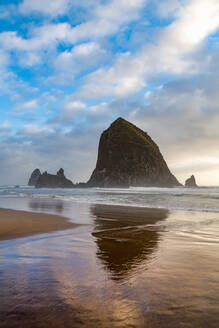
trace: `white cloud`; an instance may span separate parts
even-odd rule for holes
[[[107,52],[102,48],[101,48],[99,44],[95,42],[86,42],[88,43],[83,43],[72,48],[71,52],[67,50],[57,55],[54,61],[53,65],[55,70],[54,75],[49,77],[49,81],[55,82],[57,84],[67,84],[74,80],[76,74],[80,72],[85,72],[90,69],[94,69],[104,61],[107,56]]]
[[[206,37],[214,32],[218,29],[219,25],[219,2],[216,0],[194,0],[185,7],[180,9],[179,17],[174,23],[170,25],[162,35],[161,46],[166,48],[167,42],[169,51],[177,52],[181,55],[188,52],[192,50],[202,42]]]
[[[7,120],[3,121],[0,125],[0,129],[3,130],[10,130],[12,126],[11,125],[9,121]]]
[[[72,53],[78,56],[87,56],[97,52],[98,51],[100,51],[100,46],[95,42],[90,42],[86,43],[83,43],[77,46],[72,49]]]
[[[41,58],[40,54],[32,52],[28,52],[25,56],[19,56],[19,65],[26,68],[26,67],[30,67],[35,66],[41,64]]]
[[[22,14],[27,15],[31,13],[35,12],[46,15],[52,16],[56,16],[64,14],[67,11],[70,0],[23,0],[23,1],[19,6],[19,10]]]
[[[96,105],[89,105],[78,100],[72,99],[69,96],[66,100],[66,104],[62,111],[60,111],[57,115],[51,122],[56,124],[61,129],[66,126],[71,126],[71,130],[74,131],[76,130],[79,134],[82,133],[81,129],[86,122],[88,126],[86,127],[87,133],[89,129],[94,135],[97,130],[97,126],[100,126],[100,130],[102,127],[102,122],[104,119],[109,122],[113,119],[117,117],[118,108],[120,108],[121,104],[110,103],[104,102],[99,103]],[[77,126],[80,125],[81,127],[79,131],[77,131]],[[69,128],[66,129],[69,130]]]
[[[117,97],[125,97],[136,93],[146,86],[147,80],[161,73],[174,74],[181,74],[185,73],[189,74],[196,73],[200,67],[200,63],[190,56],[194,52],[198,50],[204,40],[218,29],[219,25],[219,2],[216,0],[194,0],[189,2],[185,7],[181,8],[174,22],[162,30],[158,39],[157,45],[149,45],[145,44],[140,52],[133,56],[129,54],[117,56],[116,60],[111,68],[103,69],[99,69],[95,72],[90,74],[80,92],[82,96],[90,98],[98,98],[110,96]]]
[[[28,125],[24,125],[24,126],[20,132],[21,133],[27,135],[35,135],[46,134],[50,134],[54,132],[53,128],[47,125],[42,126],[30,124],[26,124]]]
[[[219,129],[218,131],[219,118],[218,105],[219,101],[218,88],[218,80],[219,74],[218,69],[207,77],[202,74],[188,78],[176,80],[167,84],[162,88],[151,91],[147,98],[147,106],[139,106],[136,110],[131,108],[129,117],[138,126],[149,133],[149,134],[158,144],[169,166],[176,176],[183,182],[192,174],[197,176],[199,184],[205,185],[210,184],[214,185],[219,183],[219,177],[214,170],[218,167],[219,150],[218,147]],[[213,61],[217,60],[214,57]]]
[[[71,51],[65,51],[59,54],[56,58],[54,62],[55,68],[62,71],[70,71],[74,70],[77,71],[81,62],[85,69],[87,65],[88,67],[91,60],[93,63],[94,55],[98,61],[102,55],[106,52],[95,42],[89,42],[87,43],[83,43],[79,45],[74,47]],[[84,62],[84,60],[89,62],[88,63]]]
[[[34,88],[30,86],[27,82],[25,82],[21,79],[11,70],[10,69],[11,60],[10,56],[5,50],[1,49],[0,50],[0,95],[5,94],[3,95],[8,95],[12,98],[17,97],[17,96],[22,90],[22,94],[24,91],[26,95],[32,94],[37,92],[39,90],[36,88]]]
[[[0,35],[1,46],[6,50],[11,50],[24,51],[33,53],[35,51],[39,51],[49,47],[56,47],[60,41],[67,41],[69,35],[71,31],[71,26],[67,23],[60,23],[56,24],[50,24],[44,25],[40,27],[36,27],[32,29],[32,37],[26,39],[21,37],[16,34],[18,33],[14,31],[6,32],[2,32]]]
[[[38,102],[37,99],[32,99],[32,100],[22,103],[20,103],[16,104],[13,108],[16,110],[20,110],[24,109],[25,110],[29,109],[33,109],[37,107],[38,106]]]
[[[85,109],[86,107],[87,106],[83,103],[79,101],[72,101],[70,102],[66,105],[66,109],[67,111],[72,113],[80,111]]]
[[[88,177],[95,164],[99,134],[113,120],[119,115],[131,120],[148,132],[159,145],[170,167],[182,181],[193,173],[197,174],[199,183],[205,183],[202,175],[207,177],[206,169],[212,182],[218,183],[211,174],[218,165],[219,152],[217,143],[219,122],[218,107],[219,100],[218,91],[219,85],[218,56],[212,56],[211,50],[204,46],[208,37],[219,28],[219,3],[215,0],[178,0],[156,1],[161,16],[169,19],[171,23],[165,27],[144,26],[140,35],[142,47],[138,51],[133,45],[124,49],[135,50],[120,53],[114,48],[110,54],[111,41],[107,37],[114,34],[122,34],[128,24],[145,14],[144,7],[147,1],[139,0],[89,1],[89,18],[86,11],[85,18],[81,24],[72,27],[69,23],[49,23],[49,19],[62,14],[65,9],[59,7],[62,1],[50,1],[47,7],[48,1],[24,0],[19,8],[26,14],[39,13],[49,17],[43,17],[44,25],[32,26],[25,37],[14,31],[0,33],[0,92],[7,91],[16,103],[13,119],[25,117],[25,122],[33,122],[33,116],[36,124],[26,124],[17,134],[10,127],[10,122],[5,121],[1,126],[5,141],[8,137],[8,143],[2,144],[1,149],[10,150],[4,157],[9,159],[12,152],[16,154],[18,166],[25,166],[31,155],[31,168],[41,158],[45,167],[51,170],[55,164],[58,168],[63,158],[70,158],[67,164],[70,170]],[[55,70],[48,75],[46,92],[40,95],[38,90],[33,90],[13,73],[8,70],[12,62],[27,68],[44,63]],[[153,84],[140,95],[140,99],[130,98],[160,76],[160,72],[164,77],[164,87],[153,89]],[[43,104],[49,111],[50,122],[42,126],[37,111],[38,104]],[[52,79],[57,83],[67,82],[70,86],[59,95],[57,90],[52,90],[49,83]],[[78,85],[82,85],[81,89],[70,97],[66,96],[71,87],[74,91]],[[150,36],[151,44],[148,43],[148,34],[156,29],[156,37]],[[80,72],[82,72],[75,84],[68,83]],[[54,119],[53,108],[62,108]],[[171,79],[176,79],[173,84],[165,82],[167,76]],[[97,98],[95,105],[89,103],[88,98]],[[74,4],[83,6],[85,2],[76,0]],[[203,77],[200,73],[204,67],[208,73]],[[138,100],[147,103],[147,106],[137,103]],[[44,70],[38,70],[39,75],[44,74]],[[87,158],[83,163],[81,168],[81,158]],[[88,71],[93,73],[83,78]],[[107,103],[112,97],[116,101]],[[15,61],[10,61],[10,54]],[[60,48],[66,49],[60,53]]]
[[[93,12],[93,17],[86,22],[76,26],[71,32],[70,38],[75,42],[89,38],[99,38],[116,33],[121,26],[130,22],[138,18],[141,13],[140,11],[146,4],[147,0],[113,0],[105,4],[97,6]]]
[[[137,92],[143,88],[146,87],[146,83],[144,73],[144,62],[138,60],[138,58],[134,58],[130,53],[126,53],[119,56],[113,67],[106,69],[101,68],[96,71],[92,73],[87,77],[86,82],[79,92],[79,95],[85,98],[96,98],[109,97],[109,96],[117,98],[118,97],[125,97]]]
[[[6,52],[1,49],[0,50],[0,69],[4,69],[8,66],[9,62],[9,56]]]
[[[32,29],[31,37],[26,39],[19,36],[13,31],[0,33],[0,40],[3,47],[9,50],[13,49],[23,51],[36,51],[48,46],[56,46],[61,41],[70,44],[74,44],[89,39],[102,37],[113,34],[124,24],[138,18],[140,14],[140,10],[145,4],[145,0],[114,0],[107,4],[97,6],[93,12],[93,16],[87,21],[73,27],[68,23],[47,24],[40,27],[36,27]],[[45,8],[50,6],[45,6],[45,1],[43,1]],[[34,0],[33,1],[35,3],[39,3]]]
[[[157,11],[158,15],[163,18],[167,17],[171,17],[177,15],[179,10],[180,9],[188,3],[188,0],[167,0],[163,1],[157,0],[153,0],[153,4],[155,4]]]
[[[94,40],[113,34],[117,32],[119,28],[133,20],[137,19],[141,13],[140,11],[144,6],[147,0],[113,0],[103,5],[97,5],[94,9],[90,18],[86,21],[73,27],[68,23],[47,24],[40,27],[32,28],[29,38],[24,38],[18,35],[17,32],[13,31],[2,32],[0,35],[0,39],[1,47],[8,51],[14,50],[21,53],[21,62],[25,67],[25,62],[22,58],[22,52],[28,53],[26,65],[29,66],[37,64],[41,61],[39,57],[43,55],[42,50],[55,49],[60,42],[70,45],[89,40],[93,40],[89,45],[90,48],[86,49],[85,45],[78,46],[78,55],[94,50],[91,47],[95,45]],[[34,10],[51,11],[52,13],[59,12],[58,8],[64,8],[68,1],[60,0],[53,1],[43,0],[25,0],[21,5],[20,10],[27,12]]]

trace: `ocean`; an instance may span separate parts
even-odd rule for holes
[[[0,207],[6,207],[10,202],[10,208],[31,210],[31,207],[25,205],[31,200],[37,199],[47,201],[51,199],[69,204],[74,203],[115,205],[130,206],[153,208],[163,208],[171,210],[195,211],[206,212],[219,212],[219,187],[189,188],[155,188],[157,187],[145,188],[140,187],[136,188],[132,187],[128,189],[95,188],[77,189],[48,189],[50,188],[37,189],[32,187],[24,186],[17,187],[13,186],[0,186]],[[51,209],[47,209],[47,212],[51,212]],[[45,207],[42,211],[46,211]],[[25,206],[25,208],[20,207]]]

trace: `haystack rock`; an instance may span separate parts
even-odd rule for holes
[[[180,184],[170,171],[158,147],[148,134],[129,122],[122,118],[119,118],[113,122],[109,128],[102,133],[99,144],[97,164],[86,186],[95,187],[118,187],[141,186],[150,186],[169,187],[180,186]]]
[[[46,172],[40,175],[35,186],[37,187],[35,188],[73,188],[74,186],[74,184],[70,180],[65,177],[63,168],[62,170],[61,168],[57,173],[56,175],[50,174]]]
[[[193,174],[190,178],[185,181],[185,187],[194,188],[198,187],[196,183],[196,181],[194,176]]]
[[[32,173],[30,178],[28,182],[28,186],[35,186],[39,177],[41,174],[40,170],[37,168],[36,168]]]

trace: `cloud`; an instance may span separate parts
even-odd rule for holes
[[[55,70],[54,75],[49,77],[49,81],[53,81],[57,84],[67,84],[74,79],[76,74],[80,73],[85,72],[90,69],[93,69],[99,65],[104,61],[103,60],[107,58],[107,53],[98,43],[94,42],[83,43],[78,45],[74,47],[69,51],[67,50],[57,55],[54,61],[54,68]]]
[[[11,123],[7,120],[5,120],[1,123],[0,124],[0,136],[2,141],[10,137],[12,133],[12,127]]]
[[[188,2],[188,0],[167,0],[163,1],[157,0],[153,0],[152,2],[155,7],[156,7],[156,11],[160,18],[172,18],[173,16],[177,16],[179,9],[182,9]]]
[[[24,15],[28,15],[32,13],[38,13],[54,17],[56,16],[63,15],[67,10],[69,6],[70,2],[69,0],[36,0],[23,0],[23,1],[19,6],[19,11]]]
[[[83,103],[79,101],[71,101],[73,102],[69,102],[66,106],[66,111],[68,111],[72,113],[80,111],[85,109],[86,107],[87,106]]]
[[[28,66],[35,65],[40,63],[40,58],[44,55],[43,50],[55,50],[61,41],[67,45],[73,45],[80,42],[84,42],[90,40],[95,40],[106,36],[115,34],[118,30],[122,26],[139,17],[140,11],[145,5],[146,1],[144,0],[113,0],[103,5],[98,5],[93,11],[91,16],[88,20],[73,27],[67,22],[54,24],[50,23],[32,28],[30,35],[26,38],[22,37],[15,31],[1,32],[0,37],[1,47],[8,51],[17,51],[20,55],[20,63],[24,66]],[[62,7],[62,3],[66,3],[69,1],[60,0],[53,1],[51,6],[51,0],[47,6],[45,1],[25,0],[21,5],[21,10],[36,10],[42,8],[46,11],[58,11],[57,8]],[[22,54],[24,51],[28,56],[26,63],[23,59]],[[85,46],[81,45],[80,51],[85,50]]]
[[[4,70],[7,69],[7,68],[9,64],[9,57],[7,53],[1,49],[0,50],[0,70]]]
[[[140,13],[140,9],[145,5],[145,0],[130,0],[126,1],[122,0],[112,0],[109,4],[97,6],[93,12],[93,16],[87,21],[73,27],[68,23],[47,24],[40,27],[36,27],[32,29],[32,36],[27,39],[18,36],[16,32],[5,32],[1,33],[1,39],[3,46],[7,49],[13,49],[26,51],[37,50],[46,46],[62,41],[72,44],[91,38],[96,38],[114,34],[121,26],[121,25],[129,22],[137,18]]]
[[[65,126],[71,126],[70,131],[74,134],[78,132],[83,125],[88,125],[85,130],[95,130],[97,125],[103,118],[104,115],[106,119],[109,114],[109,108],[107,103],[101,103],[97,105],[89,106],[82,102],[74,99],[69,98],[66,102],[65,108],[59,112],[57,116],[51,120],[52,125],[54,123],[59,125],[60,127]],[[92,125],[92,122],[95,122],[95,126]]]
[[[25,124],[20,133],[23,134],[30,136],[39,134],[42,135],[48,135],[54,132],[54,129],[52,127],[45,125],[41,126],[30,124],[26,125]]]
[[[22,109],[23,111],[23,109],[26,110],[33,109],[37,108],[38,104],[38,103],[37,99],[33,99],[31,100],[23,103],[19,103],[15,105],[13,109],[18,110]]]
[[[95,165],[99,137],[101,133],[117,116],[123,116],[147,131],[160,147],[169,166],[182,182],[193,173],[197,175],[199,184],[217,183],[213,176],[218,165],[219,152],[217,148],[219,116],[218,111],[219,96],[218,42],[216,33],[219,26],[219,5],[217,0],[169,0],[165,1],[123,0],[103,1],[99,0],[73,1],[24,1],[17,7],[0,7],[0,14],[11,19],[10,29],[0,33],[0,86],[1,94],[8,94],[9,98],[2,98],[2,112],[7,115],[2,116],[1,131],[0,154],[3,174],[1,176],[6,182],[6,173],[12,170],[11,182],[20,183],[27,180],[27,173],[38,166],[44,170],[55,172],[64,164],[69,177],[77,176],[77,180],[87,180]],[[155,10],[150,25],[150,12],[147,6]],[[34,20],[30,24],[30,16]],[[19,22],[22,17],[22,27]]]
[[[169,26],[163,34],[161,42],[161,46],[166,48],[167,41],[169,51],[177,52],[181,55],[188,52],[192,51],[208,36],[217,30],[219,26],[219,20],[218,16],[219,12],[219,5],[218,1],[214,0],[204,0],[201,2],[198,0],[194,0],[183,8],[180,9],[179,15],[178,19]]]
[[[133,94],[146,87],[146,83],[144,73],[144,63],[137,58],[135,59],[130,53],[126,53],[120,55],[113,66],[108,69],[101,68],[94,72],[89,75],[85,80],[85,84],[80,88],[79,94],[81,97],[88,98],[93,99],[91,98],[118,97],[127,97]]]
[[[25,51],[33,53],[34,51],[38,51],[48,47],[56,47],[60,41],[67,41],[69,36],[71,32],[71,26],[67,23],[59,23],[55,24],[50,24],[44,25],[40,27],[34,27],[31,32],[31,38],[23,38],[18,35],[16,31],[4,32],[0,33],[1,46],[6,50],[10,50]]]
[[[219,25],[219,3],[215,0],[203,0],[200,4],[200,0],[193,0],[184,7],[180,8],[176,19],[169,25],[161,31],[156,44],[144,44],[140,52],[134,55],[129,53],[121,54],[117,56],[113,65],[109,68],[101,68],[96,71],[91,73],[86,79],[84,86],[82,86],[80,94],[84,97],[93,98],[110,97],[126,97],[136,93],[147,86],[147,81],[160,74],[194,74],[199,71],[201,64],[192,54],[199,51],[204,40],[218,29]]]
[[[11,61],[10,57],[8,53],[2,49],[0,49],[0,96],[5,95],[10,95],[8,96],[12,98],[10,99],[20,98],[20,94],[24,92],[26,96],[34,94],[39,90],[35,87],[31,87],[29,83],[24,81],[14,72],[10,69]]]
[[[130,22],[137,19],[141,13],[140,11],[146,4],[146,0],[113,0],[105,4],[97,6],[93,12],[93,17],[86,22],[78,25],[71,31],[71,38],[74,42],[78,42],[78,40],[83,40],[89,38],[101,38],[108,35],[112,35],[116,33],[121,26]]]
[[[4,121],[0,124],[0,128],[3,130],[10,130],[12,126],[11,125],[9,121],[7,120]]]
[[[219,135],[218,129],[219,119],[218,105],[219,101],[218,91],[218,86],[219,74],[219,70],[211,71],[213,68],[209,67],[210,74],[206,75],[201,74],[187,78],[178,77],[178,79],[171,82],[167,83],[161,88],[151,91],[147,98],[147,106],[143,105],[139,105],[135,109],[131,107],[129,113],[129,118],[144,130],[156,141],[160,148],[171,169],[182,182],[191,174],[195,174],[198,178],[199,184],[205,185],[219,183],[215,171],[218,166],[219,151],[217,146]],[[212,61],[212,66],[216,59],[213,56]]]

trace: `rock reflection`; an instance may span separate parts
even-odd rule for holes
[[[157,221],[166,219],[168,215],[168,210],[139,208],[129,207],[127,212],[127,207],[102,205],[96,205],[91,208],[91,212],[94,218],[94,230],[92,234],[94,236],[97,247],[97,256],[101,261],[113,280],[120,280],[125,278],[131,274],[133,270],[135,271],[143,261],[147,261],[156,248],[159,240],[159,233],[150,226],[154,225]]]
[[[41,211],[46,212],[59,213],[59,214],[63,212],[64,208],[63,202],[62,200],[48,199],[33,199],[35,200],[30,200],[28,206],[29,204],[29,208],[35,212]]]

